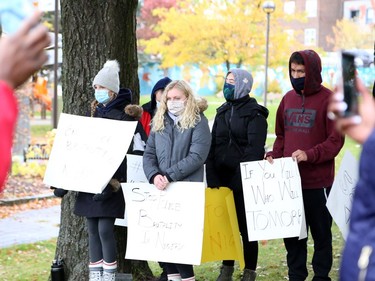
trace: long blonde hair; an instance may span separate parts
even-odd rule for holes
[[[186,98],[186,104],[185,109],[179,119],[177,126],[182,130],[195,127],[195,126],[200,120],[200,110],[198,106],[197,102],[194,96],[193,91],[189,84],[183,80],[175,80],[168,84],[163,93],[161,98],[160,105],[156,112],[154,117],[152,120],[152,130],[156,132],[163,131],[165,127],[164,123],[165,115],[168,111],[167,106],[167,94],[171,89],[175,88],[183,92]]]

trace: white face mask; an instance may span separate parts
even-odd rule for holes
[[[184,112],[185,108],[185,101],[187,100],[176,100],[174,101],[170,100],[168,101],[167,102],[167,107],[169,112],[176,116],[178,116],[182,114]]]
[[[156,101],[156,108],[159,108],[160,106],[160,101]]]

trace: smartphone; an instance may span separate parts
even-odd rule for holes
[[[341,51],[341,80],[338,85],[343,94],[343,99],[347,106],[346,110],[342,113],[344,117],[349,117],[354,116],[359,114],[358,109],[358,105],[359,93],[357,89],[356,73],[355,56],[353,53],[345,51]]]
[[[9,1],[0,1],[0,12],[1,26],[4,33],[8,34],[12,34],[16,32],[20,27],[23,21],[28,17],[30,17],[35,10],[32,0],[13,0]]]

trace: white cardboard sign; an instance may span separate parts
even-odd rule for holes
[[[148,181],[144,173],[143,166],[143,157],[139,155],[135,155],[127,154],[126,158],[127,160],[127,182],[130,183],[135,182],[139,182],[148,183]]]
[[[143,166],[143,157],[139,155],[134,155],[128,154],[126,155],[127,167],[127,182],[130,183],[138,182],[147,183],[148,181],[144,173]],[[127,227],[128,226],[127,215],[127,208],[125,208],[125,210],[124,219],[121,219],[117,218],[115,222],[116,225],[121,226]]]
[[[297,164],[291,157],[286,158],[274,159],[274,163],[272,164],[265,160],[248,162],[241,163],[241,171],[245,204],[249,240],[254,241],[293,237],[305,238],[307,235],[304,212],[302,192],[300,176]]]
[[[92,193],[101,193],[123,160],[133,137],[137,122],[131,121],[122,121],[99,118],[94,118],[65,114],[61,114],[53,146],[44,178],[44,183],[48,185],[65,189],[70,190]]]
[[[327,201],[327,207],[333,219],[338,226],[341,232],[344,239],[347,237],[349,229],[349,221],[354,193],[355,189],[358,179],[358,174],[359,166],[358,162],[351,153],[347,150],[344,155],[339,170],[336,175],[332,188]]]
[[[202,253],[205,200],[205,188],[204,183],[192,182],[175,182],[169,184],[165,191],[160,191],[154,185],[146,183],[122,183],[128,217],[128,231],[126,259],[157,261],[200,265]]]

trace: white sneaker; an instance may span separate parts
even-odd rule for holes
[[[90,271],[89,274],[89,281],[102,281],[102,271]]]
[[[103,273],[103,277],[102,281],[115,281],[116,277],[116,273],[114,272],[110,272],[104,271]]]

